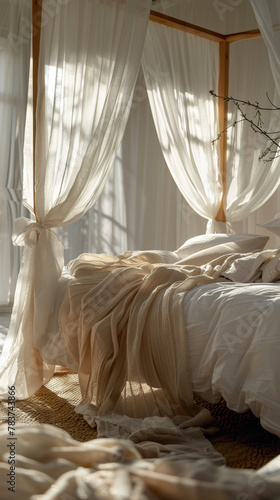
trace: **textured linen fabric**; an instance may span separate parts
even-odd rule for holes
[[[15,243],[25,246],[15,294],[15,299],[10,327],[1,358],[0,375],[0,395],[7,398],[8,386],[16,384],[18,398],[27,398],[51,378],[54,366],[43,361],[46,332],[50,318],[55,308],[55,297],[64,262],[63,246],[53,228],[68,224],[76,220],[85,213],[99,196],[116,155],[128,117],[144,42],[151,4],[151,0],[126,0],[119,2],[109,0],[89,2],[85,0],[70,0],[56,3],[53,14],[48,16],[48,22],[42,24],[38,76],[38,92],[35,152],[35,168],[33,173],[33,155],[27,156],[24,171],[24,204],[36,218],[37,222],[22,218],[18,221],[14,237]]]
[[[23,159],[23,145],[24,141],[30,58],[31,37],[26,35],[25,26],[32,23],[32,4],[27,0],[16,0],[12,2],[0,1],[0,149],[1,153],[0,160],[0,232],[1,236],[0,255],[1,266],[0,271],[1,288],[0,293],[0,307],[11,307],[13,303],[15,286],[20,264],[20,250],[13,247],[11,239],[14,219],[22,214],[22,181]]]
[[[268,163],[258,161],[259,157],[268,146],[268,142],[265,136],[255,132],[240,116],[236,107],[229,101],[228,124],[238,123],[228,130],[226,185],[223,202],[226,219],[225,223],[215,221],[222,198],[222,184],[219,171],[218,132],[218,100],[208,94],[211,89],[218,95],[219,59],[219,43],[150,22],[145,43],[142,62],[149,99],[157,133],[165,160],[178,188],[191,207],[201,216],[208,219],[207,232],[234,232],[232,224],[244,220],[267,202],[279,186],[279,157]],[[245,101],[258,102],[263,108],[271,107],[266,97],[266,92],[275,106],[279,106],[279,97],[276,90],[279,85],[279,33],[273,29],[270,17],[270,8],[265,0],[250,0],[265,39],[244,40],[231,43],[229,60],[230,74],[228,95]],[[264,130],[277,131],[277,113],[266,112],[262,109],[261,116]],[[279,24],[279,7],[272,0],[273,23]],[[254,120],[255,111],[243,107],[249,118]],[[210,19],[213,7],[207,4],[204,8],[209,14]],[[272,74],[265,44],[267,44],[274,75]]]
[[[228,280],[223,276],[233,263],[243,258],[241,254],[225,255],[201,267],[182,262],[165,264],[163,257],[155,253],[127,252],[119,256],[85,254],[70,263],[67,269],[70,276],[68,290],[61,306],[59,320],[61,333],[69,354],[78,367],[82,398],[78,411],[82,413],[91,425],[95,425],[95,418],[113,413],[135,417],[168,416],[182,426],[203,425],[204,416],[206,426],[212,421],[207,414],[202,415],[193,402],[189,357],[183,303],[185,293],[197,286]],[[251,273],[252,279],[260,268],[267,281],[276,279],[279,275],[279,252],[275,250],[252,253]]]
[[[276,28],[279,22],[280,16],[279,2],[275,1],[269,2],[266,0],[250,0],[256,19],[267,49],[271,68],[278,94],[280,95],[280,49],[279,36]]]
[[[218,149],[217,144],[211,145],[211,141],[218,133],[218,105],[209,95],[209,89],[218,89],[219,61],[219,47],[218,43],[200,38],[156,23],[150,22],[148,27],[142,59],[142,65],[150,104],[156,130],[165,160],[175,183],[185,199],[198,214],[209,220],[209,232],[220,232],[221,226],[226,230],[224,225],[215,222],[215,218],[219,209],[222,195],[221,180],[218,165]]]
[[[219,275],[223,266],[208,266],[203,267],[164,264],[161,257],[154,254],[146,254],[127,252],[117,257],[103,255],[85,254],[68,265],[67,269],[72,278],[66,295],[61,307],[59,321],[61,332],[69,353],[79,367],[79,378],[82,395],[81,405],[93,405],[92,410],[101,415],[113,412],[129,415],[135,417],[145,417],[153,415],[184,415],[188,418],[197,414],[197,408],[193,405],[188,358],[188,350],[181,293],[201,284],[212,282],[216,279],[225,280]],[[230,256],[228,259],[222,258],[223,265],[227,268],[234,257]]]
[[[18,498],[22,500],[58,500],[67,499],[83,500],[88,497],[97,500],[154,500],[158,499],[171,500],[234,500],[245,498],[249,500],[278,500],[280,483],[279,461],[262,471],[243,470],[231,469],[223,465],[219,466],[207,458],[196,460],[181,460],[173,461],[166,458],[146,459],[135,443],[127,439],[100,438],[83,443],[75,441],[65,431],[46,424],[35,426],[18,425],[17,430],[17,456],[15,492],[8,490],[7,475],[11,469],[8,463],[6,424],[0,426],[0,500],[8,500]]]

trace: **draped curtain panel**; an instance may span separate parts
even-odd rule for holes
[[[104,253],[117,255],[127,250],[162,249],[175,250],[188,238],[205,232],[205,219],[196,213],[183,197],[172,177],[166,164],[156,132],[149,104],[145,81],[140,67],[129,117],[121,144],[115,161],[100,197],[91,209],[80,219],[73,224],[58,229],[59,236],[65,247],[65,258],[67,262],[77,257],[83,252]],[[230,88],[233,95],[251,96],[250,89],[254,90],[253,97],[257,99],[265,95],[265,88],[270,92],[274,87],[272,79],[267,81],[269,66],[263,41],[257,39],[231,44],[230,72],[231,76]],[[235,130],[229,131],[228,154],[229,176],[228,174],[229,191],[228,195],[229,209],[235,184],[231,178],[231,170],[239,168],[238,177],[244,175],[245,187],[248,178],[255,177],[251,167],[254,159],[251,155],[256,149],[255,158],[257,172],[262,175],[262,167],[256,160],[261,149],[258,136],[247,126],[242,126],[239,131],[242,139],[242,153],[235,145]],[[233,231],[240,232],[269,234],[265,230],[261,230],[255,225],[269,219],[280,210],[279,188],[270,199],[249,215],[245,213],[239,221],[232,221]],[[250,72],[246,71],[246,51],[248,44],[250,52]],[[270,235],[270,248],[278,247],[276,235]],[[233,120],[232,109],[229,114],[229,123]],[[258,60],[254,56],[254,47],[258,54]],[[242,91],[241,81],[245,86],[245,92]]]
[[[266,149],[268,142],[259,134],[255,134],[246,123],[239,123],[228,131],[228,145],[226,187],[224,206],[227,224],[219,223],[215,220],[221,198],[221,185],[218,166],[218,140],[213,146],[211,142],[218,137],[218,121],[217,104],[209,94],[209,90],[217,88],[219,72],[218,44],[210,41],[150,22],[147,35],[142,61],[153,117],[164,157],[174,179],[184,198],[199,215],[209,219],[206,232],[233,232],[233,222],[242,221],[268,201],[280,184],[278,159],[268,163],[259,161],[260,154]],[[267,92],[274,103],[280,105],[262,38],[231,43],[230,54],[229,94],[237,98],[263,103]],[[275,115],[262,111],[262,119],[267,130],[277,130]],[[239,119],[236,108],[230,103],[228,116],[229,124]],[[267,99],[263,105],[270,105]]]
[[[168,169],[157,137],[151,112],[142,69],[140,68],[134,92],[130,114],[118,153],[103,190],[100,196],[92,208],[80,219],[72,224],[59,228],[58,233],[65,249],[65,261],[68,262],[85,252],[94,253],[106,253],[110,255],[118,255],[128,250],[141,250],[160,249],[173,250],[179,247],[187,238],[205,232],[205,220],[197,214],[184,199],[177,187]]]
[[[218,163],[218,147],[216,142],[213,146],[211,142],[218,134],[218,107],[209,94],[210,90],[217,91],[219,74],[219,48],[218,44],[187,33],[150,22],[148,28],[142,60],[142,64],[150,103],[157,133],[166,162],[179,190],[194,210],[203,217],[209,220],[208,230],[212,232],[216,230],[215,219],[221,203],[222,189]]]
[[[40,50],[35,157],[35,178],[33,178],[32,157],[25,167],[24,176],[24,204],[38,218],[37,222],[21,218],[15,224],[14,244],[25,246],[21,269],[18,279],[10,328],[1,359],[1,393],[5,395],[10,384],[16,385],[18,397],[27,397],[34,392],[52,376],[53,366],[45,345],[45,334],[49,319],[55,306],[55,293],[63,265],[63,246],[52,228],[65,225],[78,219],[91,207],[101,192],[119,147],[130,109],[147,27],[151,1],[145,0],[103,1],[71,0],[66,3],[57,4],[55,12],[42,27]]]
[[[259,28],[268,51],[269,59],[275,83],[279,95],[280,97],[280,39],[279,32],[280,10],[279,0],[270,0],[269,2],[266,0],[250,0]],[[278,30],[273,30],[275,25]]]
[[[15,286],[20,263],[20,252],[12,244],[12,230],[14,219],[22,215],[23,209],[21,201],[22,193],[23,148],[29,71],[31,37],[27,35],[25,29],[27,25],[31,26],[31,2],[27,0],[16,0],[12,1],[0,1],[0,150],[1,154],[0,161],[0,278],[1,285],[0,290],[0,307],[10,307],[13,302]]]
[[[244,219],[261,207],[273,194],[280,184],[279,170],[280,166],[279,158],[269,162],[260,161],[259,157],[268,145],[267,139],[259,133],[255,133],[248,122],[244,121],[228,130],[227,186],[225,206],[226,219],[232,223]],[[257,102],[263,107],[271,107],[267,94],[275,105],[280,105],[280,98],[277,93],[268,58],[265,43],[261,37],[253,39],[240,41],[230,44],[230,62],[229,95],[246,101]],[[261,111],[261,117],[263,124],[263,129],[268,131],[279,130],[279,112]],[[229,102],[228,124],[232,124],[241,117],[235,106]],[[255,110],[247,106],[242,106],[248,117],[254,120]]]

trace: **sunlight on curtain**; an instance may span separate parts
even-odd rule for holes
[[[123,179],[124,172],[120,146],[113,165],[102,192],[95,204],[79,219],[73,223],[57,229],[57,233],[64,246],[65,252],[65,264],[84,253],[107,253],[112,255],[116,255],[122,253],[128,248],[127,243],[127,235],[128,229],[126,221],[126,201],[124,196]]]
[[[205,231],[205,220],[196,213],[184,199],[166,169],[166,165],[155,130],[147,99],[146,86],[140,71],[137,81],[130,115],[121,145],[113,169],[110,174],[101,195],[92,209],[81,219],[70,225],[59,229],[59,235],[65,245],[67,262],[85,251],[117,255],[129,249],[146,249],[157,248],[173,250],[181,245],[187,238],[201,234]],[[228,151],[229,170],[228,181],[229,185],[228,196],[229,204],[234,197],[233,193],[237,193],[253,181],[255,175],[262,175],[263,171],[257,160],[260,149],[259,139],[251,130],[249,125],[229,132]],[[246,93],[255,88],[253,97],[259,100],[269,69],[267,59],[262,63],[265,53],[260,39],[231,44],[231,65],[232,93],[240,91],[241,87],[246,89],[245,99],[251,96]],[[243,211],[241,220],[231,220],[232,229],[237,232],[269,234],[265,229],[261,229],[256,225],[269,219],[280,210],[279,190],[259,208],[248,214],[244,204],[238,208]],[[269,245],[273,248],[278,245],[278,239],[271,233]],[[245,44],[249,46],[249,58],[245,57]],[[260,76],[260,68],[265,68],[264,73]],[[233,113],[229,114],[229,121],[233,119]],[[255,57],[254,48],[260,57]],[[189,94],[188,99],[194,99]]]
[[[225,212],[227,219],[231,222],[242,220],[266,203],[280,184],[279,170],[280,164],[279,160],[266,163],[258,159],[260,155],[266,148],[268,143],[265,137],[254,132],[249,123],[243,122],[228,130],[227,188]],[[264,107],[271,107],[266,95],[266,93],[275,105],[280,104],[280,100],[275,88],[265,45],[262,38],[257,38],[250,40],[246,40],[233,43],[230,48],[230,64],[229,95],[237,98],[259,103]],[[262,111],[261,115],[264,130],[279,130],[279,121],[277,113]],[[232,123],[240,117],[234,105],[229,102],[229,113],[228,124]],[[248,117],[254,118],[255,111],[245,107]]]
[[[183,197],[172,177],[165,161],[155,128],[150,106],[143,72],[140,70],[128,124],[122,143],[122,159],[124,167],[125,198],[127,206],[128,249],[159,249],[176,250],[186,239],[186,234],[193,235],[204,229],[204,220],[199,218]]]
[[[217,144],[212,146],[211,141],[217,135],[218,117],[217,103],[212,100],[208,90],[217,89],[219,72],[219,48],[217,43],[208,41],[180,31],[150,22],[149,25],[142,59],[142,63],[151,107],[156,129],[166,162],[179,190],[194,210],[203,217],[209,220],[208,230],[215,231],[215,220],[220,204],[222,191],[218,166],[218,151]]]
[[[12,246],[12,230],[14,219],[22,215],[23,209],[21,202],[22,190],[23,146],[27,95],[30,51],[30,38],[22,36],[23,22],[30,23],[31,15],[31,5],[29,0],[14,0],[14,2],[2,1],[0,5],[0,153],[0,263],[0,308],[12,306],[14,291],[20,264],[20,256],[19,249]]]
[[[164,159],[155,129],[150,107],[142,69],[140,68],[134,92],[130,114],[119,150],[116,159],[100,196],[92,208],[80,219],[72,224],[62,227],[57,230],[65,249],[65,262],[72,260],[84,252],[95,253],[107,253],[111,255],[117,255],[129,250],[165,249],[173,250],[179,247],[187,238],[204,232],[205,228],[204,219],[198,216],[185,200],[175,184]]]
[[[270,63],[275,83],[279,96],[280,94],[280,35],[279,31],[280,15],[280,6],[278,0],[270,0],[268,3],[267,0],[250,0],[257,22],[267,49]]]
[[[14,238],[15,244],[25,245],[21,269],[18,281],[11,324],[1,359],[1,393],[5,395],[9,384],[17,387],[17,396],[21,398],[27,397],[33,393],[52,376],[53,371],[45,333],[55,305],[55,294],[63,265],[63,246],[52,228],[64,225],[76,220],[90,208],[101,192],[119,147],[128,116],[142,52],[150,10],[150,0],[124,0],[120,2],[105,0],[90,2],[83,0],[70,0],[65,4],[56,6],[56,11],[43,26],[41,36],[38,92],[35,179],[33,180],[32,158],[24,168],[24,202],[38,218],[37,223],[21,218],[16,221]],[[35,201],[33,197],[33,181],[35,185]]]

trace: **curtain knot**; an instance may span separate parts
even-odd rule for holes
[[[26,246],[31,247],[36,245],[38,240],[38,236],[42,231],[47,229],[50,230],[50,228],[46,228],[41,222],[32,221],[32,220],[25,217],[20,217],[15,220],[14,223],[12,239],[14,246]]]
[[[209,219],[207,225],[206,230],[206,234],[219,234],[223,233],[228,234],[232,234],[235,232],[234,231],[230,222],[224,222],[218,221],[215,219]]]

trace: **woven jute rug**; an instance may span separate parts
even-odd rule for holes
[[[224,401],[216,405],[211,405],[200,400],[195,400],[200,404],[208,408],[220,425],[221,431],[211,437],[211,441],[215,448],[226,458],[228,466],[236,468],[247,468],[258,469],[275,457],[280,454],[280,438],[264,430],[261,426],[258,419],[249,411],[243,414],[238,414],[228,409]],[[31,397],[23,401],[16,401],[15,417],[17,423],[25,423],[36,425],[43,423],[54,425],[66,431],[77,441],[87,441],[96,438],[96,432],[86,422],[83,417],[74,411],[75,407],[79,404],[81,398],[77,374],[62,374],[54,375],[50,382]],[[2,402],[0,406],[0,423],[8,423],[8,406],[6,402]]]
[[[56,374],[49,382],[31,397],[22,401],[16,400],[15,417],[16,423],[32,423],[32,425],[43,423],[54,425],[68,432],[72,437],[78,441],[87,441],[96,438],[96,432],[87,424],[82,415],[77,414],[74,410],[81,400],[81,396],[77,374]],[[0,404],[0,422],[3,423],[7,421],[7,415],[8,405],[5,401]]]
[[[208,404],[201,400],[197,400],[197,403],[209,409],[212,414],[220,425],[221,431],[212,437],[211,441],[214,447],[226,458],[228,466],[236,468],[245,468],[258,469],[280,454],[280,438],[263,429],[258,418],[253,415],[251,411],[241,414],[235,412],[228,409],[224,400],[215,405]]]

